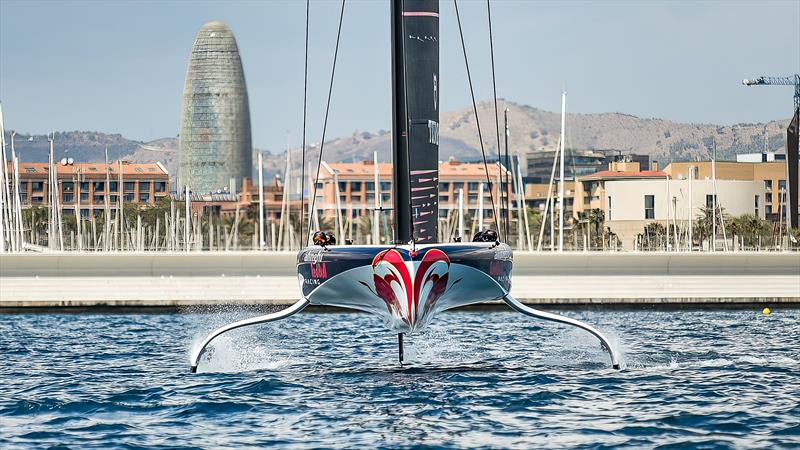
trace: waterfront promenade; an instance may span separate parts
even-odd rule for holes
[[[88,307],[169,307],[216,304],[289,304],[299,298],[294,253],[256,252],[185,252],[181,253],[82,253],[16,254],[0,255],[0,311],[30,308]],[[800,303],[800,254],[771,252],[707,253],[603,253],[596,252],[535,253],[517,252],[515,256],[512,294],[525,302],[535,304],[683,304]]]

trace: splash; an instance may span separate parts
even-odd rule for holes
[[[292,357],[282,345],[283,337],[277,335],[266,323],[264,326],[244,327],[219,336],[209,344],[200,360],[198,372],[243,372],[259,370],[276,370],[291,365]],[[198,349],[207,335],[218,327],[243,319],[272,312],[281,307],[245,308],[234,306],[216,306],[205,308],[192,308],[191,312],[205,311],[205,314],[197,314],[192,321],[197,327],[186,347],[186,360],[190,361],[190,356]]]

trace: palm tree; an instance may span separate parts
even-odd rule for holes
[[[713,229],[714,217],[716,218],[716,224],[718,232],[718,236],[722,234],[722,228],[724,223],[730,223],[731,219],[730,215],[726,214],[724,208],[718,205],[718,213],[714,215],[713,208],[705,207],[700,207],[700,213],[696,216],[694,226],[693,238],[700,243],[712,237]]]
[[[43,242],[39,242],[43,236],[46,236],[48,224],[48,208],[42,205],[35,205],[22,211],[23,219],[23,224],[28,224],[30,235],[28,241],[35,245],[44,245]]]
[[[667,236],[667,230],[665,226],[658,222],[650,222],[644,228],[643,233],[639,234],[637,238],[639,239],[639,248],[645,250],[662,250],[666,244],[665,239]]]
[[[591,229],[591,233],[592,237],[589,244],[590,248],[596,246],[598,238],[602,238],[601,233],[605,221],[605,217],[604,210],[599,208],[594,208],[586,213],[586,218]]]

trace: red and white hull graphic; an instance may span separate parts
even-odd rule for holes
[[[492,246],[483,244],[435,244],[411,249],[405,246],[386,247],[370,246],[341,246],[328,250],[321,249],[302,254],[298,262],[299,280],[304,294],[312,304],[338,306],[368,311],[380,316],[389,329],[400,332],[408,332],[423,328],[437,312],[455,307],[502,298],[510,288],[511,252],[507,245]],[[320,268],[323,264],[327,268],[323,274]]]

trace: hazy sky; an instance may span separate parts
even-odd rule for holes
[[[249,92],[254,146],[275,151],[285,148],[288,129],[296,146],[302,126],[302,90],[305,1],[28,1],[0,0],[0,95],[8,129],[41,134],[50,129],[116,132],[141,141],[178,134],[181,98],[189,52],[201,24],[216,19],[229,23],[239,43]],[[560,110],[560,90],[566,86],[570,112],[623,112],[644,117],[727,124],[789,118],[792,104],[792,87],[743,87],[740,79],[760,75],[789,75],[800,71],[800,0],[772,1],[589,1],[527,1],[493,0],[492,5],[499,96],[551,111]],[[342,136],[357,130],[389,129],[391,116],[388,1],[347,1],[328,137]],[[319,141],[340,2],[317,0],[311,3],[309,142]],[[452,1],[441,1],[441,107],[446,112],[471,105]],[[463,0],[459,1],[478,100],[492,98],[485,1]]]

